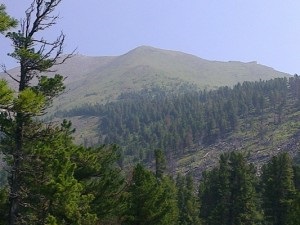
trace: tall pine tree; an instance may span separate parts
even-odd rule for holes
[[[152,172],[145,169],[142,165],[138,164],[135,168],[133,172],[132,182],[129,188],[128,204],[126,213],[125,214],[125,219],[124,224],[137,225],[146,225],[151,224],[164,225],[168,225],[177,224],[178,212],[177,204],[176,199],[176,188],[174,182],[169,178],[165,176],[162,180],[158,180]]]
[[[258,208],[258,200],[255,188],[255,171],[253,167],[247,163],[243,155],[240,153],[231,152],[233,153],[221,155],[219,163],[219,167],[203,174],[203,180],[201,181],[199,193],[200,201],[200,214],[204,224],[214,225],[213,224],[235,225],[240,224],[259,224],[261,218]]]
[[[195,184],[194,184],[192,176],[189,174],[185,176],[183,176],[179,174],[177,177],[176,181],[176,185],[178,192],[177,197],[179,212],[179,220],[178,224],[181,225],[198,225],[200,224],[199,213],[199,206],[197,200],[195,188]]]
[[[295,187],[293,179],[294,175],[293,172],[292,163],[291,159],[287,153],[282,153],[272,158],[271,161],[263,166],[261,179],[262,185],[262,192],[263,206],[265,217],[267,224],[279,225],[280,224],[288,224],[289,217],[288,214],[293,210],[292,206],[295,195]]]
[[[44,72],[50,72],[52,67],[64,62],[71,55],[61,58],[65,36],[62,32],[54,41],[48,41],[42,37],[43,31],[56,24],[58,16],[52,14],[62,0],[33,0],[31,5],[26,11],[25,18],[20,21],[20,29],[16,32],[7,32],[6,36],[12,43],[14,50],[10,55],[19,63],[20,73],[14,76],[4,69],[9,79],[15,82],[16,89],[10,88],[6,80],[0,80],[0,105],[1,111],[0,115],[1,137],[1,150],[5,155],[5,159],[8,166],[9,177],[9,196],[7,200],[7,210],[3,211],[5,223],[12,225],[23,224],[95,224],[96,215],[89,213],[89,203],[93,198],[93,194],[83,193],[83,184],[77,181],[74,176],[76,165],[73,160],[73,156],[77,149],[65,134],[68,133],[69,125],[65,123],[60,127],[42,123],[37,118],[45,113],[47,108],[51,105],[53,98],[60,94],[64,89],[63,78],[59,73],[51,77],[46,76]],[[0,25],[1,32],[14,25],[15,21],[6,22],[11,19],[4,12],[2,5],[0,11],[0,16],[5,22]]]

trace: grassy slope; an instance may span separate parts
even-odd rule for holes
[[[261,79],[265,80],[277,77],[287,76],[287,74],[276,71],[272,68],[254,63],[208,61],[192,55],[176,51],[164,50],[146,46],[142,46],[132,50],[125,54],[120,56],[100,57],[92,57],[77,55],[70,59],[65,63],[56,68],[57,72],[67,77],[66,81],[67,87],[66,93],[60,96],[53,109],[69,109],[85,103],[105,102],[114,100],[121,92],[132,91],[153,86],[175,86],[183,82],[187,82],[195,84],[202,89],[210,89],[226,85],[230,86],[238,82],[249,81],[255,81]],[[18,69],[16,68],[9,72],[14,75],[18,73]]]
[[[67,92],[59,98],[59,103],[55,105],[58,108],[71,108],[87,102],[93,103],[98,102],[105,102],[113,100],[122,92],[137,90],[157,85],[162,86],[173,86],[183,82],[187,82],[195,84],[203,89],[205,88],[210,89],[226,85],[230,86],[238,82],[249,81],[253,81],[261,79],[270,79],[276,77],[286,76],[287,74],[276,71],[268,67],[254,63],[228,62],[220,62],[204,60],[195,56],[180,52],[165,50],[142,46],[131,51],[123,55],[114,57],[74,57],[64,66],[64,70],[58,71],[68,75],[67,84]]]

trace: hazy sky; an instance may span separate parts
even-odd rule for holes
[[[62,17],[56,27],[44,35],[54,37],[62,30],[67,36],[66,53],[77,47],[79,53],[92,56],[119,55],[141,45],[147,45],[160,48],[182,51],[193,54],[205,59],[223,61],[235,60],[244,62],[253,61],[269,66],[281,71],[293,74],[300,73],[300,0],[180,0],[68,0],[64,0],[56,12]],[[32,0],[0,0],[0,2],[6,4],[8,13],[19,19],[24,16],[24,12]],[[6,63],[9,68],[15,65],[5,54],[10,51],[9,44],[2,36],[0,42],[0,63]]]

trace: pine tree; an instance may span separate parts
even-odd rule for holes
[[[299,163],[294,165],[293,166],[294,182],[296,190],[299,191],[300,191],[300,165]]]
[[[7,224],[8,210],[9,209],[8,198],[9,192],[8,194],[8,189],[4,187],[5,188],[1,187],[0,190],[0,224]]]
[[[27,157],[28,161],[23,164],[26,169],[22,178],[22,200],[26,205],[26,207],[22,207],[21,224],[46,224],[52,222],[58,224],[94,224],[96,220],[96,215],[91,213],[90,203],[94,197],[91,193],[84,192],[84,185],[77,180],[74,176],[77,166],[73,158],[76,152],[81,150],[73,144],[69,134],[69,130],[71,123],[63,122],[61,128],[46,129],[42,139],[33,140],[30,146],[26,146],[26,150],[30,152],[31,157]]]
[[[300,192],[298,191],[294,198],[294,199],[291,205],[291,209],[288,214],[288,225],[298,225],[300,220]]]
[[[162,150],[158,149],[156,151],[155,149],[155,154],[156,170],[156,178],[158,179],[162,179],[164,173],[166,168],[166,161],[163,153]]]
[[[199,217],[200,217],[203,224],[214,224],[213,222],[214,216],[213,216],[215,209],[215,208],[219,201],[218,187],[219,179],[219,168],[215,168],[210,171],[204,171],[202,175],[202,179],[199,186],[199,194],[200,212]]]
[[[0,5],[0,33],[4,33],[5,32],[11,28],[15,27],[17,25],[17,21],[13,18],[8,15],[5,10],[5,5],[1,4]]]
[[[6,178],[7,177],[7,173],[1,164],[0,177],[0,223],[4,225],[6,219],[8,215],[7,213],[9,205],[8,204],[8,192],[9,192],[6,186],[7,181]],[[5,10],[6,9],[5,5],[1,4],[0,5],[0,33],[5,34],[5,32],[14,27],[16,27],[17,23],[17,21],[13,18],[8,15]],[[2,93],[1,91],[0,102],[2,104],[6,104],[11,101],[10,100],[11,96],[10,97],[11,91],[8,87],[6,82],[2,80],[0,80],[0,86]],[[6,94],[10,95],[7,99]],[[3,160],[1,156],[1,161]]]
[[[255,187],[255,170],[253,166],[248,164],[242,154],[232,152],[230,156],[229,164],[231,168],[230,181],[231,190],[230,201],[229,224],[259,224],[260,216],[258,210],[258,201],[256,192]]]
[[[220,155],[219,167],[203,174],[203,180],[201,181],[199,193],[200,199],[200,214],[202,219],[203,217],[204,224],[222,224],[226,225],[247,224],[259,224],[261,218],[258,208],[258,200],[255,188],[255,171],[252,166],[247,164],[242,154],[233,152],[232,153]]]
[[[178,212],[176,200],[176,188],[173,182],[169,177],[165,177],[161,180],[157,180],[155,176],[152,172],[145,169],[142,165],[138,164],[135,168],[133,172],[132,182],[129,188],[128,204],[127,209],[125,216],[124,224],[137,225],[157,224],[158,225],[168,225],[177,224]]]
[[[288,224],[288,214],[293,210],[292,206],[295,195],[295,188],[293,180],[293,171],[291,159],[287,153],[283,153],[273,157],[270,162],[263,166],[261,179],[262,185],[262,189],[263,207],[266,220],[268,224],[280,225],[278,224]]]
[[[90,204],[92,212],[96,214],[101,224],[107,224],[113,221],[118,221],[124,213],[125,204],[123,200],[124,199],[125,179],[120,167],[116,164],[119,157],[119,149],[115,146],[101,146],[96,148],[90,148],[86,149],[82,147],[78,148],[74,156],[74,160],[76,164],[74,176],[84,187],[83,193],[88,193],[93,195],[93,199]]]
[[[17,90],[10,88],[7,81],[0,79],[0,106],[1,110],[0,119],[1,131],[3,136],[1,140],[1,150],[5,155],[6,162],[9,167],[9,186],[8,213],[4,213],[9,225],[22,224],[94,224],[96,216],[90,212],[89,203],[93,198],[92,194],[82,192],[84,188],[82,184],[77,181],[74,176],[76,165],[72,158],[77,149],[70,141],[69,132],[70,125],[65,122],[59,127],[40,122],[37,118],[45,113],[46,109],[51,105],[53,99],[64,90],[63,77],[58,74],[51,77],[45,76],[43,72],[50,72],[53,66],[64,62],[71,55],[61,58],[65,36],[62,32],[55,41],[49,41],[42,38],[42,31],[49,28],[57,22],[58,16],[53,15],[55,8],[60,4],[62,0],[34,0],[26,12],[26,16],[20,23],[20,29],[16,32],[8,32],[5,36],[11,40],[14,50],[10,55],[20,64],[20,73],[14,76],[5,71],[9,78],[17,84]],[[16,23],[12,22],[0,27],[3,31]],[[6,20],[10,18],[4,13],[2,6],[0,16]]]
[[[178,192],[177,197],[179,212],[179,220],[178,224],[181,225],[195,225],[200,224],[199,213],[199,208],[196,195],[195,190],[194,184],[192,176],[189,174],[185,176],[179,175],[178,174],[176,181],[176,185]]]

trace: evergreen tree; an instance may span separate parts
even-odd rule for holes
[[[300,192],[298,191],[291,205],[291,209],[288,213],[288,220],[287,224],[290,225],[298,225],[300,220]]]
[[[93,195],[93,199],[90,204],[92,212],[96,214],[100,222],[100,223],[107,224],[113,221],[118,221],[124,213],[125,205],[124,200],[125,179],[120,167],[116,164],[119,157],[119,152],[117,146],[101,146],[97,148],[90,148],[86,149],[82,147],[78,148],[74,155],[74,159],[76,166],[74,177],[84,186],[83,193],[88,193]]]
[[[215,224],[218,222],[214,223],[213,222],[214,218],[214,214],[215,208],[219,201],[218,187],[219,179],[219,168],[215,168],[210,171],[204,171],[202,175],[202,179],[199,186],[199,194],[200,212],[199,217],[200,217],[203,224]]]
[[[258,200],[255,188],[255,172],[252,166],[247,164],[245,159],[242,154],[233,152],[233,153],[221,155],[219,163],[219,167],[209,172],[204,173],[203,180],[200,185],[199,195],[201,204],[200,211],[201,218],[203,218],[204,224],[222,224],[226,225],[247,224],[259,224],[261,218],[258,208]]]
[[[293,166],[294,182],[296,190],[299,191],[300,191],[300,164],[298,163],[294,165]]]
[[[79,149],[73,144],[69,135],[69,127],[65,121],[60,129],[56,128],[44,131],[42,139],[36,139],[25,148],[31,155],[23,165],[27,170],[23,172],[22,183],[22,200],[27,206],[22,208],[20,218],[22,219],[21,224],[46,224],[50,223],[61,224],[94,224],[96,220],[96,215],[90,212],[90,203],[94,196],[90,193],[84,192],[84,185],[77,180],[74,175],[77,166],[73,158],[75,154]]]
[[[11,28],[15,27],[17,25],[17,21],[13,18],[8,15],[5,10],[5,5],[1,4],[0,5],[0,33],[4,33],[5,32]]]
[[[263,206],[265,217],[267,224],[279,225],[280,224],[288,224],[288,215],[293,210],[292,206],[295,195],[295,186],[293,180],[293,171],[291,159],[287,153],[282,153],[272,158],[271,161],[263,166],[261,179],[262,185],[262,190]]]
[[[9,205],[8,204],[8,193],[9,191],[6,186],[7,182],[7,173],[5,170],[3,165],[1,165],[0,172],[0,224],[4,224],[7,217],[8,217],[8,213],[7,213]],[[16,27],[17,23],[17,21],[13,18],[8,15],[5,10],[5,5],[1,4],[0,5],[0,33],[5,34],[5,32],[14,27]],[[11,97],[6,98],[6,94],[10,95],[11,91],[7,86],[6,82],[2,80],[0,82],[1,91],[2,90],[0,98],[1,98],[0,103],[5,104],[9,102]],[[3,161],[3,159],[1,156],[0,160]]]
[[[8,198],[9,192],[8,194],[8,189],[6,188],[1,187],[0,190],[0,224],[7,224],[8,212],[9,206],[8,202]]]
[[[178,220],[179,210],[178,212],[177,199],[177,191],[175,183],[173,179],[167,176],[164,176],[160,184],[162,190],[159,199],[158,203],[160,206],[158,210],[160,211],[161,222],[156,223],[158,224],[171,225],[176,225]]]
[[[176,184],[178,192],[177,197],[179,212],[179,220],[178,224],[181,225],[195,225],[200,224],[199,213],[199,207],[197,201],[194,184],[192,176],[190,174],[186,176],[178,175],[176,180]]]
[[[178,210],[176,200],[176,188],[172,180],[166,177],[161,180],[157,180],[155,176],[152,172],[145,169],[142,165],[138,164],[135,168],[133,172],[132,182],[129,188],[128,204],[126,213],[125,218],[124,224],[137,225],[149,225],[147,224],[168,225],[177,224]]]
[[[230,177],[231,169],[229,163],[229,159],[230,155],[228,154],[224,154],[220,156],[219,165],[217,185],[217,203],[213,209],[209,216],[209,223],[207,224],[229,224],[228,222],[231,220],[230,215],[231,207],[232,207],[230,203],[231,191]],[[201,212],[201,207],[200,210]]]
[[[158,149],[156,151],[155,149],[155,154],[156,170],[156,178],[158,179],[162,179],[164,173],[166,168],[166,161],[163,153],[162,150]]]
[[[89,193],[83,193],[84,185],[76,180],[74,176],[76,165],[73,160],[73,156],[77,149],[70,141],[70,124],[64,122],[61,127],[55,126],[38,121],[37,117],[44,114],[46,109],[51,105],[53,98],[64,90],[63,78],[59,73],[49,78],[42,73],[51,71],[51,67],[64,62],[70,55],[64,58],[60,57],[62,53],[65,36],[62,32],[55,41],[48,41],[41,37],[42,31],[56,24],[58,16],[53,15],[55,8],[60,4],[62,0],[34,0],[26,12],[26,16],[20,23],[20,29],[16,32],[7,32],[6,37],[10,39],[15,51],[9,55],[17,60],[20,66],[20,73],[14,77],[6,71],[7,76],[17,83],[17,90],[10,88],[6,80],[0,80],[0,123],[2,135],[1,144],[1,150],[5,155],[6,162],[9,167],[9,188],[8,209],[3,214],[5,220],[9,225],[22,224],[94,224],[97,216],[90,213],[89,202],[93,199],[93,195]],[[15,22],[1,24],[1,31],[5,30],[16,23]],[[9,20],[1,5],[0,15],[5,21]]]
[[[230,197],[229,224],[258,224],[260,219],[258,208],[258,201],[256,192],[255,187],[256,186],[255,181],[255,170],[253,166],[248,164],[242,154],[234,153],[234,152],[230,154],[229,164],[231,168],[230,179],[231,193]]]

